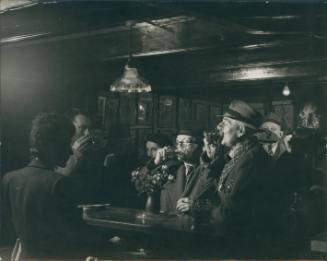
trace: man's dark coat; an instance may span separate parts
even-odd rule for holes
[[[229,232],[235,231],[237,233],[243,232],[248,233],[261,230],[266,228],[264,224],[269,213],[269,200],[266,193],[267,184],[270,166],[269,157],[255,139],[248,139],[237,145],[233,157],[229,159],[225,165],[218,183],[217,189],[220,202],[217,208],[213,211],[214,221],[220,225],[220,227]]]

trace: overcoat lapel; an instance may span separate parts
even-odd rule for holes
[[[175,193],[178,198],[179,200],[179,198],[183,193],[186,180],[186,176],[185,174],[186,170],[185,165],[182,165],[178,170],[178,172],[176,176],[176,182]]]
[[[197,182],[197,180],[199,173],[199,166],[192,171],[194,172],[189,174],[193,176],[191,176],[189,181],[186,186],[182,195],[182,197],[184,197],[188,196]],[[184,175],[185,177],[185,174]]]

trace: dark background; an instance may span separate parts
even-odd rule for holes
[[[130,171],[144,155],[144,141],[148,133],[157,132],[169,134],[173,138],[178,129],[189,125],[210,129],[215,128],[230,101],[237,98],[247,101],[263,114],[274,111],[283,116],[285,125],[289,131],[299,126],[298,116],[305,104],[310,101],[317,106],[317,113],[321,115],[321,129],[327,131],[327,3],[322,1],[156,1],[49,1],[23,0],[29,5],[16,7],[11,0],[0,3],[0,23],[1,159],[1,176],[8,171],[23,167],[29,160],[28,135],[32,119],[40,112],[49,111],[64,112],[73,107],[79,107],[90,112],[98,126],[104,127],[110,139],[108,150],[121,156],[113,175],[107,177],[109,186],[105,188],[109,198],[128,203],[143,208],[144,204],[138,201],[130,180]],[[152,85],[152,92],[148,94],[118,94],[109,92],[110,85],[121,75],[130,53],[134,56],[131,62]],[[313,218],[307,219],[305,228],[318,225],[320,233],[325,222],[322,214],[324,201],[320,198],[307,211]],[[304,153],[310,163],[314,163],[314,150],[309,142],[302,147],[309,147]],[[287,83],[292,93],[286,97],[282,95],[282,90]],[[5,3],[11,5],[14,9],[6,9]]]
[[[291,129],[297,126],[297,116],[306,101],[313,101],[322,115],[322,127],[326,129],[327,60],[327,12],[326,3],[316,1],[309,3],[266,1],[249,2],[245,1],[216,1],[204,2],[178,1],[137,1],[133,2],[95,1],[58,1],[48,4],[38,1],[30,1],[36,4],[24,8],[1,11],[1,89],[2,173],[25,165],[29,160],[27,136],[32,118],[39,112],[56,110],[62,112],[72,107],[80,107],[88,110],[104,125],[112,140],[113,148],[121,141],[128,149],[142,157],[144,137],[149,133],[158,131],[172,135],[179,128],[190,123],[205,128],[213,128],[220,119],[216,114],[221,114],[233,98],[240,98],[251,103],[263,113],[273,110],[288,116],[284,123]],[[108,92],[110,84],[121,75],[129,53],[133,54],[132,64],[152,84],[153,93],[144,95],[121,95]],[[105,115],[98,110],[98,96],[107,102]],[[292,94],[286,98],[282,94],[282,89],[287,82]],[[131,32],[130,23],[135,24]],[[125,146],[117,146],[119,150]]]

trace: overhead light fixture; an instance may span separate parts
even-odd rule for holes
[[[131,67],[127,64],[126,63],[123,75],[116,80],[110,87],[110,91],[117,92],[127,92],[132,93],[139,92],[137,93],[144,92],[151,92],[151,87],[149,83],[142,77],[139,74],[137,69]]]
[[[146,79],[139,75],[137,68],[134,68],[130,66],[131,61],[132,57],[131,50],[132,52],[132,24],[130,27],[130,35],[129,58],[127,63],[124,68],[124,72],[122,76],[121,76],[111,84],[110,89],[110,91],[115,92],[139,93],[146,92],[151,92],[152,89],[151,86]]]
[[[285,84],[285,85],[282,92],[284,96],[289,96],[291,92],[289,87],[288,84]]]

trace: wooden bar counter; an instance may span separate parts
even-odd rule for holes
[[[110,231],[111,235],[116,235],[131,247],[124,247],[124,253],[118,257],[127,258],[149,258],[153,259],[172,258],[191,258],[199,259],[208,258],[212,259],[223,258],[295,258],[299,252],[286,252],[282,249],[271,245],[271,242],[258,239],[253,242],[247,238],[242,237],[235,235],[224,234],[221,228],[205,219],[200,219],[182,214],[175,215],[159,214],[148,214],[141,210],[136,209],[122,208],[108,206],[106,207],[87,207],[83,208],[83,218],[86,224],[93,226],[99,229]],[[133,251],[134,255],[130,255]]]

